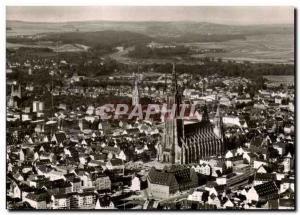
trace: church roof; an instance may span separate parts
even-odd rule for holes
[[[213,134],[213,129],[212,124],[208,121],[199,121],[201,122],[190,124],[185,124],[184,127],[185,136],[189,136],[194,134],[197,133],[212,132]]]

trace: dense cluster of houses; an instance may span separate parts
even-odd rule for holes
[[[202,158],[197,163],[178,166],[157,162],[157,144],[161,141],[162,121],[129,120],[121,117],[116,120],[102,120],[97,113],[97,104],[91,104],[71,110],[62,102],[51,117],[45,115],[46,108],[43,100],[36,99],[29,101],[30,105],[20,109],[19,100],[35,87],[29,84],[25,87],[16,81],[10,81],[11,91],[7,97],[7,202],[8,208],[63,209],[184,209],[295,209],[295,177],[294,164],[295,160],[294,147],[295,138],[294,105],[294,91],[290,88],[279,89],[271,87],[260,91],[252,96],[244,90],[252,82],[246,78],[216,77],[201,77],[197,79],[187,74],[183,74],[178,77],[180,83],[189,83],[183,93],[185,102],[200,104],[208,104],[210,116],[214,114],[213,106],[217,101],[223,113],[224,139],[227,146],[225,155]],[[99,96],[119,92],[119,96],[131,96],[131,86],[87,87],[57,87],[51,92],[53,97],[64,94],[74,96],[79,94],[95,98]],[[141,97],[149,96],[164,99],[165,87],[150,86],[158,80],[147,80],[147,85],[140,90]],[[26,66],[29,73],[40,67],[32,64],[40,65],[40,59],[35,62],[10,65],[9,74],[18,66]],[[85,80],[84,76],[74,75],[67,80],[73,83]],[[162,83],[166,80],[162,77]]]

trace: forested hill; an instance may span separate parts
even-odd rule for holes
[[[35,39],[28,39],[27,43],[28,42],[36,40],[43,41],[41,40],[48,41],[57,41],[61,42],[65,44],[74,44],[76,43],[85,45],[90,47],[105,46],[129,46],[144,43],[151,42],[152,38],[142,34],[133,32],[125,31],[120,31],[106,30],[108,31],[84,32],[71,32],[53,33],[49,33],[39,38]],[[7,38],[7,42],[26,42],[26,38],[17,38],[13,37],[11,38]]]
[[[48,40],[54,41],[56,40],[61,41],[64,43],[78,43],[93,47],[99,45],[105,44],[109,46],[129,46],[137,44],[146,43],[151,42],[152,38],[145,35],[133,32],[127,31],[117,31],[107,30],[109,31],[86,32],[73,32],[59,33],[49,34],[43,39]]]

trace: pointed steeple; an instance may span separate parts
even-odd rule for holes
[[[165,84],[164,82],[165,85],[164,88],[165,93],[167,93],[167,87],[168,89],[167,84],[167,75],[165,72],[164,77]]]
[[[12,84],[11,87],[11,97],[15,96],[14,95],[14,84]]]
[[[21,85],[19,83],[18,92],[18,97],[21,98]]]
[[[175,63],[173,63],[172,66],[172,89],[173,93],[176,93],[177,89],[177,77],[175,67]]]
[[[218,104],[216,113],[215,117],[217,118],[220,118],[221,117],[220,112],[220,106]]]
[[[137,93],[138,91],[138,80],[136,78],[135,83],[134,89]]]
[[[216,112],[214,119],[214,133],[220,138],[222,138],[222,133],[223,121],[220,110],[220,105],[218,104]]]
[[[177,77],[175,67],[175,63],[173,63],[172,72],[172,90],[173,98],[176,105],[177,103],[176,113],[176,117],[179,116],[180,110],[180,104],[182,104],[182,97],[181,92],[178,86],[177,79]]]
[[[139,104],[139,92],[138,85],[138,81],[136,76],[134,76],[135,79],[134,86],[132,94],[132,105],[135,106]]]

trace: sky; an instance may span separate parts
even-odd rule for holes
[[[191,6],[187,7],[179,6],[153,6],[149,7],[145,6],[21,6],[8,6],[6,9],[6,20],[15,20],[35,22],[58,22],[102,20],[117,21],[185,21],[208,22],[224,24],[251,25],[250,24],[294,24],[294,8],[285,6],[273,6],[257,7],[253,6],[247,7],[232,7],[228,6],[220,7]]]

